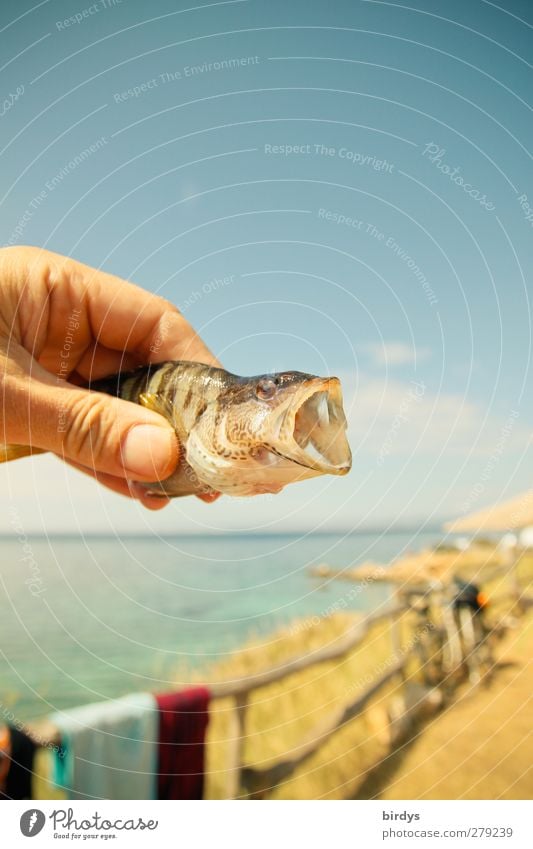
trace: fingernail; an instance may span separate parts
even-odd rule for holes
[[[170,499],[162,493],[153,495],[146,489],[146,485],[137,481],[133,481],[127,481],[131,495],[137,500],[141,502],[144,506],[151,510],[158,510],[170,503]]]
[[[176,450],[176,441],[173,432],[167,428],[148,425],[137,425],[128,432],[122,444],[122,462],[129,476],[150,480],[161,479],[171,473],[171,463]]]

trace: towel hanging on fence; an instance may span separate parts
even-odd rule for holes
[[[7,732],[2,735],[2,782],[0,786],[0,799],[32,799],[31,787],[34,758],[36,747],[35,743],[23,732],[9,725]]]
[[[154,696],[150,694],[134,694],[116,700],[88,705],[57,713],[51,716],[50,720],[58,729],[61,739],[61,750],[54,755],[54,783],[65,790],[69,799],[156,799],[157,746],[159,714]]]
[[[156,699],[159,709],[159,748],[157,794],[159,799],[203,799],[205,750],[205,734],[208,722],[208,709],[210,694],[206,687],[194,687],[183,691],[156,695]]]

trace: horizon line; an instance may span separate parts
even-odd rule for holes
[[[413,525],[387,526],[373,526],[358,528],[343,528],[324,531],[325,530],[300,529],[276,531],[258,531],[229,529],[218,532],[197,532],[185,531],[155,533],[160,538],[180,537],[204,538],[234,536],[254,536],[258,537],[307,535],[330,536],[366,534],[406,533],[419,532],[439,532],[445,535],[450,532],[445,532],[441,524],[432,524],[424,527],[422,522]],[[24,536],[47,538],[51,537],[78,538],[92,537],[109,538],[153,538],[154,534],[149,532],[115,531],[100,531],[96,530],[76,532],[72,531],[29,531],[24,532]],[[18,539],[20,534],[0,531],[0,539]]]

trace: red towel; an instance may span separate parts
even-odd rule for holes
[[[158,799],[203,799],[205,748],[205,733],[208,721],[208,707],[210,696],[208,689],[204,687],[194,687],[183,691],[156,695],[159,712],[159,748]]]
[[[14,727],[9,727],[9,746],[6,748],[5,734],[2,735],[2,748],[4,752],[2,773],[4,782],[0,787],[0,800],[11,799],[17,800],[32,798],[32,784],[33,764],[36,747],[35,743],[23,732]]]

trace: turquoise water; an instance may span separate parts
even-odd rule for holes
[[[277,627],[300,617],[323,614],[338,602],[352,609],[371,611],[388,597],[384,586],[367,587],[357,595],[349,594],[354,585],[338,581],[323,582],[309,576],[309,567],[324,561],[341,568],[370,559],[384,563],[405,551],[438,542],[439,532],[351,535],[182,537],[158,538],[30,538],[24,547],[18,539],[2,540],[0,648],[0,709],[9,709],[20,719],[42,716],[55,709],[143,689],[164,690],[178,680],[187,680],[187,670],[205,670],[234,650],[251,637],[266,636]]]

